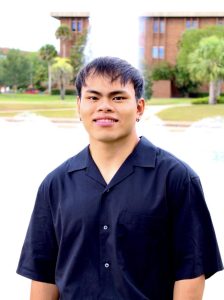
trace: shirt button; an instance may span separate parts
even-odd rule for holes
[[[110,264],[109,266],[109,263],[106,263],[104,264],[105,268],[109,268]]]
[[[108,228],[107,224],[106,226],[105,224],[103,227],[104,230],[107,230]]]
[[[107,189],[106,192],[109,193],[110,191],[110,189]]]

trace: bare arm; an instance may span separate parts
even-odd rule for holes
[[[32,281],[31,288],[30,300],[58,300],[59,298],[59,292],[57,287],[53,284],[43,283],[45,282]]]
[[[205,278],[203,274],[202,276],[192,279],[184,280],[180,280],[175,282],[173,300],[202,300],[205,282]]]

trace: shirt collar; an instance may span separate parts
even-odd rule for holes
[[[130,154],[129,159],[128,157],[130,163],[135,166],[144,167],[155,167],[156,159],[156,146],[155,146],[148,140],[144,137],[141,137],[139,142],[132,153]],[[90,158],[89,146],[85,148],[80,152],[69,160],[68,167],[68,172],[78,171],[79,170],[87,168],[89,164]]]
[[[152,167],[154,168],[156,163],[157,147],[150,142],[149,140],[144,137],[141,137],[139,142],[130,156],[129,155],[130,160],[134,166],[145,167]]]
[[[89,148],[88,146],[85,148],[80,152],[76,155],[71,158],[68,163],[68,172],[78,171],[79,170],[87,168],[90,155],[89,152]]]

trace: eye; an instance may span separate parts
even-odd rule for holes
[[[117,102],[120,102],[126,99],[124,96],[116,96],[112,98],[114,99],[113,100]]]
[[[95,101],[99,99],[95,96],[88,96],[87,99],[93,101]]]

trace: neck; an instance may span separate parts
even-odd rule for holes
[[[90,150],[92,157],[99,169],[106,182],[108,183],[112,178],[118,170],[125,160],[132,152],[137,144],[139,140],[138,136],[136,135],[137,136],[133,139],[124,141],[125,140],[119,141],[121,142],[117,141],[114,143],[108,143],[96,141],[94,141],[94,143],[90,141]]]

